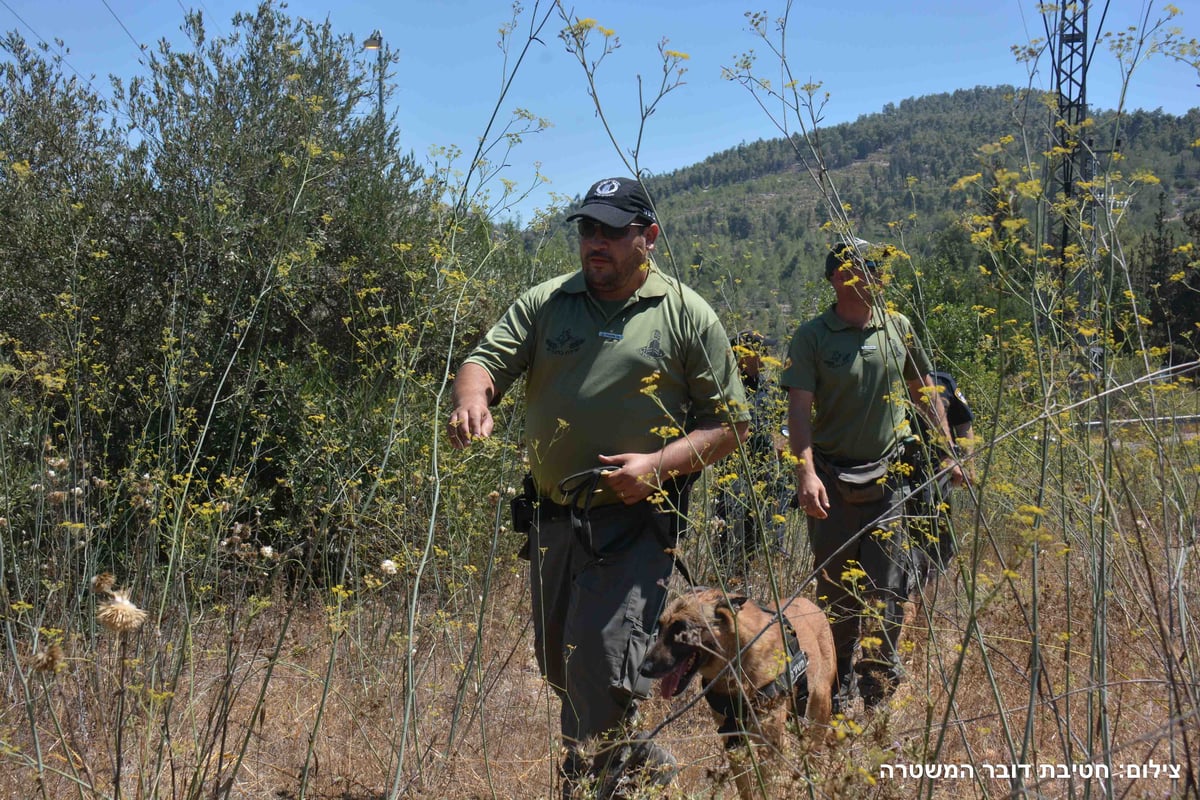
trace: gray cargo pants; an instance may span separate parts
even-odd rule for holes
[[[648,696],[652,683],[638,673],[667,594],[665,586],[674,565],[655,532],[653,514],[647,502],[630,507],[604,507],[591,511],[592,549],[603,554],[616,542],[618,551],[599,562],[582,546],[568,518],[537,519],[530,534],[530,575],[536,658],[543,673],[562,702],[561,725],[564,746],[573,751],[587,739],[618,730],[635,712],[638,700]],[[635,529],[639,529],[623,548],[619,543]]]
[[[827,519],[806,518],[815,567],[819,569],[817,580],[817,599],[830,615],[838,663],[839,699],[843,704],[852,700],[856,682],[868,704],[885,698],[901,680],[902,672],[897,646],[903,615],[902,602],[907,599],[906,586],[908,550],[902,505],[895,508],[896,499],[903,496],[908,486],[890,484],[879,502],[851,504],[842,497],[833,478],[820,472],[830,503]],[[866,618],[875,616],[881,644],[867,652],[860,652]],[[848,545],[847,541],[862,529],[868,529]],[[869,611],[866,606],[878,603],[881,607]]]

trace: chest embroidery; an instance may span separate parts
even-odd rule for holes
[[[552,355],[568,355],[576,352],[584,343],[584,339],[580,337],[575,336],[569,328],[565,328],[556,337],[546,339],[546,349]]]
[[[822,360],[826,367],[833,369],[839,369],[845,367],[853,362],[857,356],[858,351],[856,350],[845,352],[836,352],[825,356]]]

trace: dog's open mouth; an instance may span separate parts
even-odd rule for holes
[[[699,653],[693,650],[680,664],[663,677],[660,682],[660,695],[665,698],[673,698],[684,690],[698,671],[700,662]]]

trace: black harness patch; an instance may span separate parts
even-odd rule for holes
[[[777,611],[771,624],[782,624],[787,658],[787,667],[774,681],[756,689],[748,699],[741,691],[733,695],[710,691],[710,684],[706,681],[702,683],[705,699],[714,711],[724,716],[724,720],[718,730],[725,738],[725,749],[732,749],[744,743],[750,714],[782,695],[791,695],[793,704],[793,712],[799,716],[808,695],[807,678],[808,656],[800,647],[794,628],[782,613]]]

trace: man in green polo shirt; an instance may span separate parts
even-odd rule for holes
[[[797,459],[797,502],[808,516],[810,540],[817,572],[818,598],[831,612],[838,665],[839,689],[836,705],[845,713],[857,690],[868,709],[890,696],[903,676],[896,648],[905,594],[906,561],[902,501],[907,489],[902,469],[897,469],[902,444],[911,437],[907,413],[911,403],[949,443],[949,431],[939,405],[929,404],[934,391],[930,363],[906,317],[883,306],[881,274],[883,252],[863,240],[837,244],[826,259],[825,272],[835,291],[835,303],[824,313],[797,329],[789,346],[788,361],[780,382],[789,390],[789,427],[792,450]],[[867,649],[862,646],[863,619],[879,610],[879,634]],[[961,466],[952,461],[942,463],[955,483],[962,483]]]
[[[673,567],[670,536],[676,528],[662,524],[684,500],[663,492],[680,479],[727,455],[746,434],[749,411],[727,335],[712,308],[692,290],[659,271],[649,257],[659,232],[655,212],[641,185],[634,179],[612,178],[596,182],[568,221],[577,220],[582,270],[538,284],[521,295],[463,363],[454,382],[448,432],[454,447],[462,448],[494,430],[490,407],[519,376],[526,375],[525,442],[537,500],[530,537],[531,587],[537,661],[561,702],[561,727],[568,755],[562,769],[566,797],[578,783],[593,779],[601,786],[633,763],[641,763],[659,784],[671,781],[675,760],[657,745],[621,746],[621,739],[651,683],[638,672],[665,598],[665,585]],[[596,742],[596,758],[587,761],[580,750],[588,740]]]

